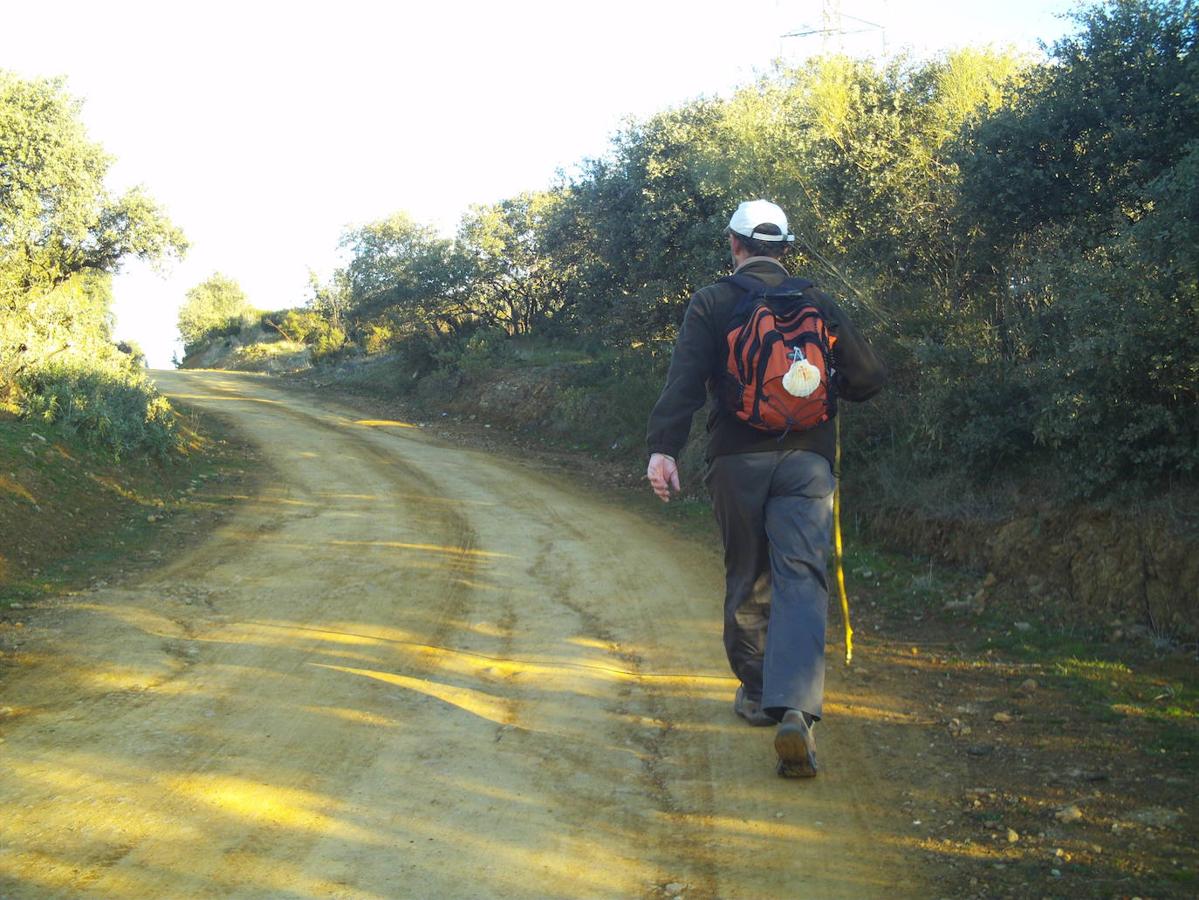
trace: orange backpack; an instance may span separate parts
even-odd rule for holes
[[[760,430],[784,435],[795,430],[806,430],[833,417],[836,410],[832,382],[832,348],[837,338],[830,334],[819,306],[804,293],[815,285],[811,281],[790,277],[774,288],[749,275],[734,275],[721,279],[744,291],[727,327],[727,364],[723,375],[725,404],[737,418]]]

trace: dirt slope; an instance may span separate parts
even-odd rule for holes
[[[172,397],[222,413],[260,444],[274,474],[211,539],[142,580],[69,597],[31,623],[24,657],[5,666],[0,839],[0,897],[206,898],[586,897],[829,898],[928,896],[899,796],[921,732],[905,727],[902,700],[864,692],[832,665],[828,717],[818,733],[825,772],[812,783],[776,779],[768,730],[745,727],[730,712],[732,689],[719,639],[719,562],[710,554],[571,486],[502,459],[438,445],[414,426],[370,421],[287,394],[266,378],[215,371],[157,375]]]

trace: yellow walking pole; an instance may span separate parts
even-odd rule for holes
[[[833,502],[834,530],[834,546],[836,565],[836,576],[841,603],[845,632],[845,662],[848,666],[852,660],[852,638],[853,632],[850,621],[849,605],[843,570],[843,548],[840,523],[841,444],[840,437],[840,417],[836,416],[835,421],[836,444],[834,469],[835,483]]]

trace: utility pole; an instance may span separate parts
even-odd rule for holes
[[[821,32],[822,52],[827,55],[829,51],[830,38],[836,36],[836,45],[830,48],[838,54],[844,50],[842,38],[844,33],[840,0],[822,0],[821,19]]]
[[[793,31],[783,34],[782,38],[802,38],[820,35],[821,41],[821,52],[826,55],[830,52],[844,53],[844,36],[877,32],[881,40],[882,54],[886,56],[886,30],[884,25],[841,12],[841,0],[822,0],[820,25],[802,24]]]

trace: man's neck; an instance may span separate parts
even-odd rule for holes
[[[785,271],[787,270],[779,260],[769,256],[751,256],[743,259],[737,264],[733,274],[735,274],[750,264],[759,261],[765,261],[773,264],[781,268]]]

